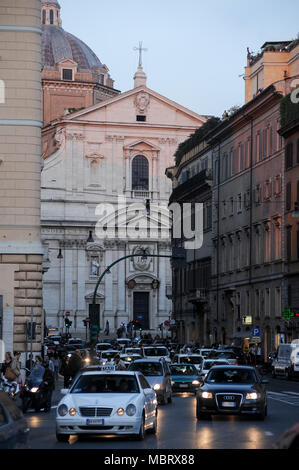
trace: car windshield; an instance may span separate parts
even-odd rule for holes
[[[191,375],[193,376],[198,374],[197,369],[192,365],[171,365],[170,367],[171,375]]]
[[[201,351],[201,355],[205,357],[210,356],[208,355],[212,352],[209,350],[205,350],[207,351]]]
[[[203,369],[205,370],[209,370],[212,366],[217,365],[227,365],[227,362],[225,361],[205,361],[203,365]]]
[[[126,348],[125,352],[127,353],[125,354],[139,354],[141,353],[141,349],[139,348]]]
[[[214,383],[229,384],[233,383],[238,384],[253,384],[257,382],[256,375],[254,371],[246,369],[237,369],[227,368],[225,369],[212,369],[208,374],[206,381],[208,383]]]
[[[192,364],[201,364],[203,360],[201,356],[189,356],[187,357],[181,358],[184,362]]]
[[[161,376],[163,375],[163,371],[162,366],[160,363],[148,362],[142,362],[138,363],[134,362],[134,363],[130,365],[129,370],[135,371],[139,371],[145,376]]]
[[[79,378],[70,391],[70,393],[78,394],[83,393],[139,393],[139,387],[135,376],[117,375],[108,374],[106,375],[83,375]]]
[[[221,351],[217,352],[218,351],[211,353],[210,357],[217,358],[222,358],[235,359],[236,357],[235,353],[228,351]]]
[[[154,347],[152,348],[145,348],[144,351],[144,355],[147,356],[168,356],[168,352],[167,348],[163,347],[158,347],[154,348]]]
[[[109,359],[109,360],[115,357],[116,354],[118,354],[117,350],[116,352],[103,352],[101,355],[102,359]]]

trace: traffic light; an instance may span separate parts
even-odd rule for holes
[[[65,324],[66,328],[70,328],[72,325],[72,321],[70,320],[68,319],[70,318],[65,318]]]
[[[98,338],[98,334],[99,328],[98,326],[93,324],[92,326],[91,324],[90,331],[90,341],[96,341]]]
[[[84,318],[83,323],[85,327],[87,326],[87,322]]]

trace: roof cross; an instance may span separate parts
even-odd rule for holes
[[[139,66],[142,66],[142,51],[147,51],[147,49],[146,48],[142,48],[142,41],[139,42],[139,47],[134,47],[134,50],[138,50],[139,52]]]

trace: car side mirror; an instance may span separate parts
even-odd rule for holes
[[[61,389],[60,392],[62,395],[66,395],[69,391],[69,389]]]

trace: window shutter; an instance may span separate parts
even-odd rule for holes
[[[291,182],[288,182],[286,186],[286,210],[291,210]]]

